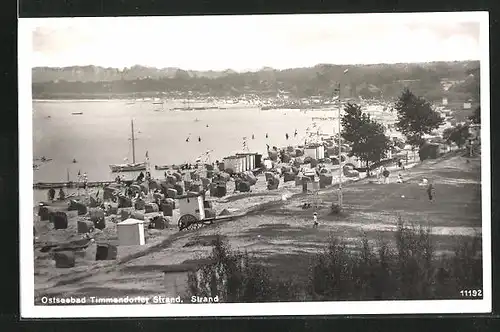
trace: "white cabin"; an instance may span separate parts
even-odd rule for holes
[[[145,243],[144,225],[144,221],[129,218],[117,224],[117,230],[119,242],[119,246],[125,246],[144,245]]]
[[[307,190],[312,192],[316,191],[320,189],[320,186],[319,179],[314,179],[313,181],[309,182],[307,182]]]
[[[230,156],[223,159],[224,167],[226,169],[232,169],[235,173],[239,173],[243,172],[244,168],[244,162],[246,162],[246,158],[243,156]]]
[[[204,207],[203,196],[199,194],[186,194],[178,197],[179,213],[179,217],[188,214],[195,216],[200,220],[205,219],[205,212]]]
[[[256,157],[256,153],[237,153],[236,156],[245,158],[244,167],[244,171],[250,171],[256,168],[255,157]]]
[[[304,157],[308,157],[319,160],[325,158],[325,153],[324,146],[322,145],[310,145],[304,148]]]

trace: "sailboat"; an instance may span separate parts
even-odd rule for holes
[[[136,163],[135,156],[135,144],[134,127],[133,120],[131,120],[131,133],[132,149],[133,161],[132,163],[120,164],[113,164],[109,165],[112,173],[113,171],[114,173],[119,172],[138,171],[142,171],[146,170],[146,163],[144,162],[140,163]]]

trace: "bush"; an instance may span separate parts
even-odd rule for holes
[[[203,296],[218,296],[225,302],[260,302],[286,300],[293,300],[297,297],[291,292],[298,287],[290,280],[275,280],[271,279],[270,274],[267,268],[257,263],[246,253],[231,250],[229,244],[218,235],[214,242],[212,252],[209,259],[213,262],[202,267],[198,275],[195,273],[189,273],[188,278],[188,291],[190,295]]]
[[[190,295],[205,296],[218,296],[225,302],[311,301],[368,300],[386,300],[459,299],[459,289],[482,289],[482,277],[481,238],[477,235],[471,239],[463,237],[457,240],[453,254],[437,256],[431,237],[431,228],[405,223],[399,217],[392,245],[386,240],[370,242],[365,235],[353,250],[341,239],[331,236],[324,250],[314,256],[309,267],[308,279],[305,283],[290,279],[273,278],[270,270],[255,260],[247,252],[232,251],[227,242],[217,235],[210,258],[212,263],[203,266],[199,273],[190,273],[188,283]]]
[[[341,213],[341,209],[340,205],[336,204],[337,203],[332,203],[331,207],[330,208],[330,214],[335,215],[337,215]]]
[[[395,238],[395,246],[391,247],[385,242],[379,241],[377,250],[370,245],[367,238],[363,237],[357,251],[347,251],[345,243],[335,238],[331,239],[326,249],[316,257],[312,265],[309,291],[312,298],[316,300],[326,301],[349,300],[412,299],[440,299],[459,298],[458,289],[480,289],[482,280],[482,261],[479,254],[480,240],[478,236],[468,241],[460,240],[456,245],[455,253],[450,257],[436,257],[434,248],[431,241],[431,229],[427,227],[416,227],[411,224],[405,224],[399,217]]]

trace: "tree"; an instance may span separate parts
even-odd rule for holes
[[[477,107],[474,112],[469,118],[472,122],[474,124],[480,124],[481,122],[480,111],[480,107]]]
[[[399,98],[395,105],[395,109],[397,112],[398,120],[395,126],[406,136],[408,144],[417,147],[424,143],[423,134],[430,134],[430,133],[444,123],[444,118],[432,108],[431,104],[423,98],[415,96],[408,88],[405,88]]]
[[[447,143],[447,144],[451,145],[451,143],[455,143],[460,149],[466,143],[468,138],[469,138],[469,127],[466,125],[459,124],[454,127],[448,128],[444,130],[443,134],[443,138]]]
[[[383,125],[371,119],[369,115],[363,113],[359,105],[348,103],[345,108],[345,113],[341,120],[343,127],[341,137],[351,145],[351,150],[350,154],[355,156],[365,163],[368,170],[370,162],[377,162],[386,156],[386,153],[392,144],[390,138],[385,135],[385,129]]]

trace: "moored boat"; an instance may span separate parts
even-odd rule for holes
[[[110,168],[112,173],[125,172],[141,171],[145,171],[147,168],[147,163],[145,162],[141,162],[137,163],[136,161],[135,154],[135,141],[136,139],[134,133],[134,127],[133,120],[131,120],[131,138],[130,138],[132,145],[132,153],[133,161],[132,163],[114,164],[109,165]],[[146,158],[148,158],[147,153],[146,151]]]
[[[135,163],[119,164],[115,164],[109,165],[112,172],[118,172],[137,171],[142,171],[146,170],[146,163],[144,162],[142,163]]]
[[[170,168],[172,166],[168,165],[155,165],[155,170],[166,170]]]

